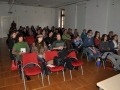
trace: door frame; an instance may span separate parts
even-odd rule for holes
[[[1,38],[4,38],[3,33],[4,33],[3,28],[3,19],[6,18],[17,18],[17,27],[16,25],[17,29],[19,25],[19,16],[1,16],[1,30],[2,34]],[[12,22],[11,21],[11,23],[12,23]]]

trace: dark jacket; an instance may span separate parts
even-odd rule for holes
[[[111,51],[110,45],[108,41],[104,42],[105,41],[101,41],[100,44],[100,50],[103,52],[107,52]],[[110,50],[107,49],[110,48]]]
[[[47,45],[50,44],[52,45],[55,40],[55,38],[51,37],[47,37],[45,40]]]
[[[8,45],[9,49],[12,49],[15,43],[15,39],[8,39]]]
[[[113,41],[111,41],[110,44],[111,49],[118,49],[118,47],[115,47],[115,43],[114,45]]]

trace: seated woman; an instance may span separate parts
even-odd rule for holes
[[[72,40],[71,42],[71,37],[68,33],[67,35],[67,30],[65,28],[64,33],[62,36],[62,39],[66,41],[65,42],[68,50],[69,49],[71,48]]]
[[[18,61],[21,61],[21,55],[24,53],[29,53],[30,51],[29,46],[26,41],[25,43],[23,40],[23,34],[19,33],[18,33],[16,37],[16,41],[17,41],[14,45],[12,50],[12,54],[16,55]]]
[[[112,38],[114,39],[110,42],[110,46],[114,54],[118,54],[118,50],[120,50],[120,47],[118,43],[118,35],[115,34],[115,36],[114,34]]]
[[[45,51],[49,50],[48,49],[46,44],[43,40],[43,35],[38,35],[36,39],[35,43],[33,43],[32,48],[32,52],[36,52],[38,56],[38,60],[41,62],[44,62],[44,57],[45,59],[44,55]]]
[[[102,37],[102,41],[100,43],[100,49],[102,52],[103,53],[102,58],[106,58],[112,61],[112,62],[114,66],[115,71],[116,70],[120,70],[120,56],[117,55],[113,53],[110,47],[110,46],[107,35],[105,34],[103,34]]]
[[[94,37],[94,43],[96,48],[99,49],[100,49],[99,45],[100,47],[100,32],[96,31]]]
[[[87,34],[89,35],[84,39],[84,46],[86,47],[86,51],[89,53],[88,58],[88,60],[91,60],[92,57],[95,59],[99,57],[99,52],[97,48],[95,47],[94,46],[94,41],[92,35],[92,30],[88,30]]]
[[[50,50],[52,49],[52,45],[55,40],[55,38],[53,38],[53,33],[54,32],[50,31],[47,38],[45,40],[47,45]]]
[[[74,44],[76,49],[78,52],[82,51],[82,48],[83,42],[79,35],[74,39]]]
[[[10,36],[10,39],[7,41],[10,43],[8,43],[10,54],[10,56],[11,60],[15,60],[13,53],[12,55],[12,50],[15,43],[16,33],[17,32],[13,31]]]

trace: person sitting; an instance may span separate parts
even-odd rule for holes
[[[41,33],[43,35],[43,39],[45,39],[47,37],[47,33],[45,29],[43,29]]]
[[[108,35],[108,41],[111,42],[112,41],[112,37],[114,33],[112,32],[114,31],[110,31]]]
[[[99,57],[99,52],[97,48],[95,48],[94,43],[94,41],[92,35],[92,33],[93,35],[92,30],[88,30],[87,34],[89,35],[85,38],[84,43],[85,48],[86,46],[86,50],[88,53],[88,60],[91,60],[92,57],[95,59]]]
[[[8,44],[9,47],[10,55],[11,60],[15,60],[13,53],[12,55],[12,50],[16,40],[15,41],[16,36],[16,32],[14,31],[13,31],[10,36],[10,39],[8,40],[9,44],[8,42],[9,46]]]
[[[71,39],[74,39],[74,34],[72,33],[72,29],[69,29],[68,33],[71,37]]]
[[[110,47],[110,42],[109,44],[108,38],[106,34],[103,34],[102,37],[101,41],[102,40],[100,43],[100,49],[102,53],[103,53],[102,58],[106,58],[112,61],[112,62],[114,66],[115,71],[116,70],[120,70],[120,56],[117,55],[113,53]]]
[[[12,50],[12,54],[16,55],[17,59],[17,60],[21,61],[21,55],[24,53],[29,53],[30,51],[29,46],[26,41],[25,43],[23,40],[23,34],[19,33],[18,33],[16,37],[16,41],[17,41],[14,45]]]
[[[23,33],[24,38],[25,37],[30,35],[29,34],[27,30],[25,29],[27,28],[24,28],[22,33]]]
[[[44,59],[42,58],[46,58],[44,56],[45,51],[49,50],[48,49],[46,44],[43,40],[43,34],[42,36],[41,34],[37,36],[35,43],[33,43],[32,48],[32,52],[36,52],[38,56],[38,60],[41,62],[44,62]]]
[[[62,39],[66,41],[65,42],[68,50],[69,49],[71,48],[72,40],[71,42],[71,37],[68,33],[67,35],[67,30],[65,28],[64,33],[62,36]]]
[[[55,29],[53,35],[54,38],[56,38],[56,36],[59,32],[58,33],[58,29]]]
[[[55,40],[55,38],[53,38],[53,33],[54,32],[50,31],[47,38],[45,40],[47,45],[50,50],[52,49],[52,45]]]
[[[82,48],[83,42],[79,35],[74,39],[75,48],[78,52],[82,51]]]
[[[82,40],[84,41],[84,40],[87,36],[86,29],[84,29],[81,35]]]
[[[79,34],[76,28],[74,31],[74,37],[78,36]]]
[[[112,38],[114,39],[110,42],[110,46],[114,53],[114,54],[118,54],[118,50],[120,50],[120,47],[118,43],[118,35],[115,34],[115,36],[114,34]]]
[[[94,37],[94,43],[96,48],[99,49],[100,49],[99,45],[100,47],[100,32],[96,31]]]

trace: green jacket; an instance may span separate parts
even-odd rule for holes
[[[63,40],[70,39],[71,39],[71,36],[68,34],[63,34],[62,37]]]

